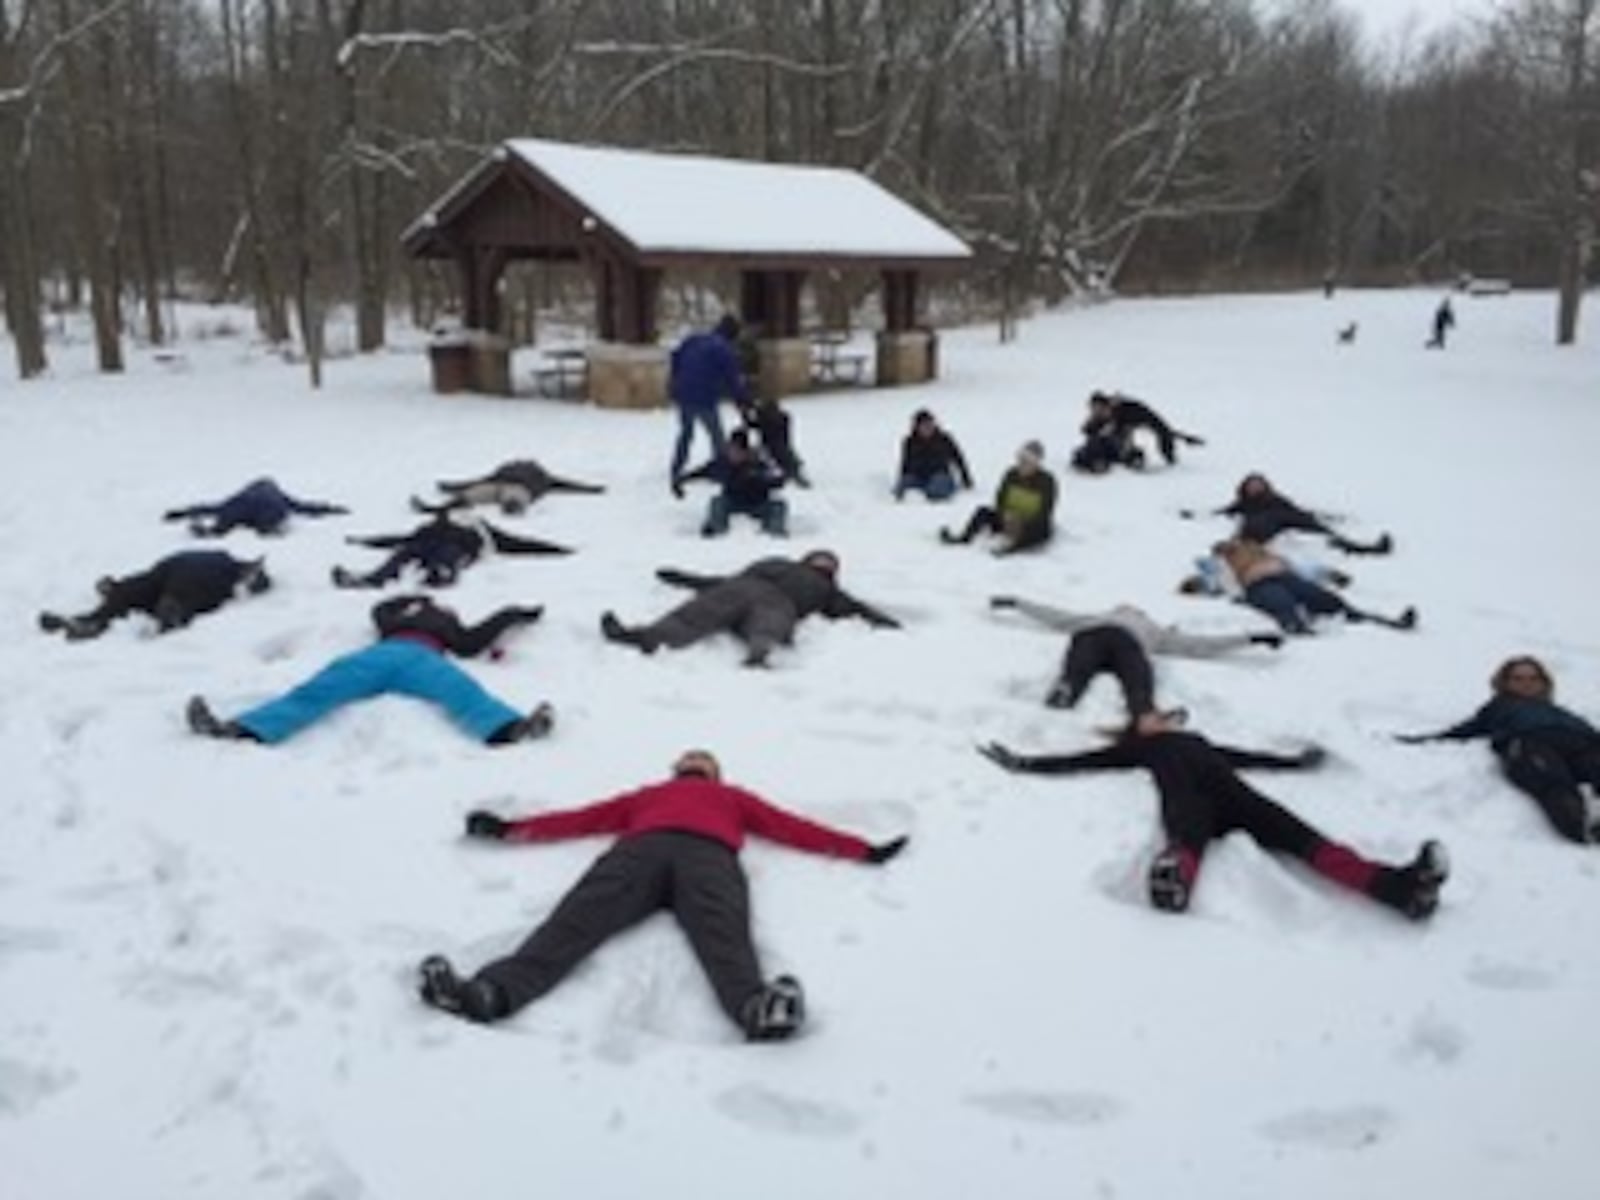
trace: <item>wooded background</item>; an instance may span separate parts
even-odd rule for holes
[[[266,337],[298,345],[317,372],[330,308],[352,311],[359,350],[377,349],[394,314],[431,319],[449,279],[400,255],[398,233],[487,150],[508,137],[534,136],[859,168],[959,232],[980,255],[963,289],[969,303],[1005,318],[1083,291],[1144,292],[1446,281],[1466,272],[1559,289],[1555,339],[1573,340],[1600,197],[1600,90],[1596,77],[1597,0],[1509,0],[1494,17],[1375,52],[1335,0],[1307,0],[1269,18],[1247,0],[0,0],[0,282],[19,375],[44,371],[51,311],[88,309],[103,370],[120,370],[125,341],[164,342],[174,297],[249,302]]]

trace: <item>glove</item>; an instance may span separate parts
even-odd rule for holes
[[[1016,597],[1004,595],[990,597],[989,605],[991,609],[1007,609],[1016,607],[1018,602]]]
[[[476,810],[466,815],[464,832],[466,837],[492,840],[502,840],[508,832],[509,823],[497,815],[481,810]]]
[[[542,616],[544,610],[543,606],[538,605],[534,606],[518,606],[515,610],[520,621],[524,623],[532,623],[538,621]]]
[[[1256,633],[1249,636],[1250,644],[1263,645],[1275,649],[1281,649],[1284,639],[1282,635],[1277,633]]]
[[[1303,749],[1297,756],[1297,760],[1302,768],[1316,768],[1325,762],[1328,756],[1326,750],[1319,746],[1312,745]]]
[[[977,748],[978,752],[1004,769],[1014,771],[1019,769],[1022,763],[1021,757],[999,743],[993,742]]]
[[[908,843],[908,836],[900,836],[887,842],[869,847],[864,859],[865,862],[876,865],[884,864],[901,853]]]
[[[1426,743],[1430,740],[1426,735],[1393,734],[1391,739],[1398,743],[1408,745],[1417,745]]]

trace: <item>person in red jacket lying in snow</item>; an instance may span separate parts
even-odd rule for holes
[[[466,836],[506,842],[547,842],[605,833],[620,835],[515,952],[462,979],[444,956],[431,955],[419,965],[421,999],[435,1008],[474,1022],[491,1023],[508,1017],[549,991],[603,942],[662,908],[670,909],[683,929],[725,1012],[752,1041],[788,1038],[804,1023],[804,991],[791,975],[764,982],[751,937],[747,880],[737,856],[747,833],[805,851],[882,865],[904,850],[907,836],[877,845],[790,813],[743,789],[723,782],[718,760],[705,750],[688,750],[675,761],[672,778],[588,806],[511,820],[481,810],[467,814]]]

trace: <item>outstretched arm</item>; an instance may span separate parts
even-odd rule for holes
[[[1080,614],[1015,597],[1005,596],[996,596],[990,599],[991,607],[997,609],[1011,608],[1051,629],[1063,632],[1072,632],[1105,622],[1105,614]]]
[[[197,504],[184,507],[170,509],[163,513],[162,520],[167,521],[175,521],[216,515],[221,505],[216,504]]]
[[[498,528],[488,522],[481,522],[482,526],[497,552],[504,554],[547,555],[564,555],[574,553],[570,548],[535,539],[520,537]]]
[[[854,617],[861,618],[876,628],[901,628],[901,622],[869,604],[854,597],[841,589],[836,589],[822,610],[823,615],[831,619]]]
[[[413,539],[414,533],[399,534],[358,536],[348,536],[344,539],[348,544],[377,549],[397,549],[408,544]]]
[[[1303,770],[1316,768],[1326,760],[1326,752],[1319,747],[1312,745],[1292,756],[1263,751],[1257,751],[1214,744],[1213,748],[1234,768],[1249,769]]]
[[[1464,741],[1489,736],[1492,731],[1481,710],[1470,717],[1445,729],[1430,733],[1395,735],[1395,740],[1405,744],[1418,744],[1435,741]]]
[[[1127,769],[1143,765],[1129,744],[1120,743],[1101,749],[1070,755],[1027,756],[1018,754],[999,743],[994,742],[978,747],[978,752],[1008,771],[1043,774],[1067,774],[1106,769]]]
[[[655,574],[657,579],[664,583],[698,592],[706,590],[723,582],[727,577],[697,574],[669,567],[658,569]]]
[[[347,507],[329,502],[309,501],[300,500],[286,495],[285,499],[291,511],[296,514],[309,516],[340,515],[346,514],[350,511]]]
[[[1194,658],[1208,658],[1220,656],[1256,644],[1281,644],[1281,636],[1274,634],[1261,635],[1242,633],[1208,635],[1187,633],[1169,626],[1160,632],[1151,647],[1155,653]]]
[[[507,606],[498,610],[483,621],[470,627],[462,626],[458,620],[451,618],[452,628],[442,638],[448,650],[460,657],[474,657],[491,647],[502,635],[510,630],[535,622],[542,616],[543,606]]]

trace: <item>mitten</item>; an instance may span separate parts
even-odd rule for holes
[[[1017,770],[1023,761],[1021,757],[999,743],[993,742],[986,745],[977,747],[978,752],[1006,770]]]
[[[998,595],[990,598],[989,605],[992,609],[1004,609],[1016,607],[1018,602],[1016,597],[1005,595]]]
[[[900,854],[908,843],[908,836],[901,836],[887,842],[869,847],[864,857],[865,862],[879,866]]]
[[[481,810],[475,810],[466,816],[464,834],[469,837],[493,840],[500,840],[505,837],[509,828],[509,822],[494,814]]]
[[[1253,644],[1267,646],[1274,649],[1281,649],[1285,638],[1279,633],[1254,633],[1249,636],[1249,641]]]

